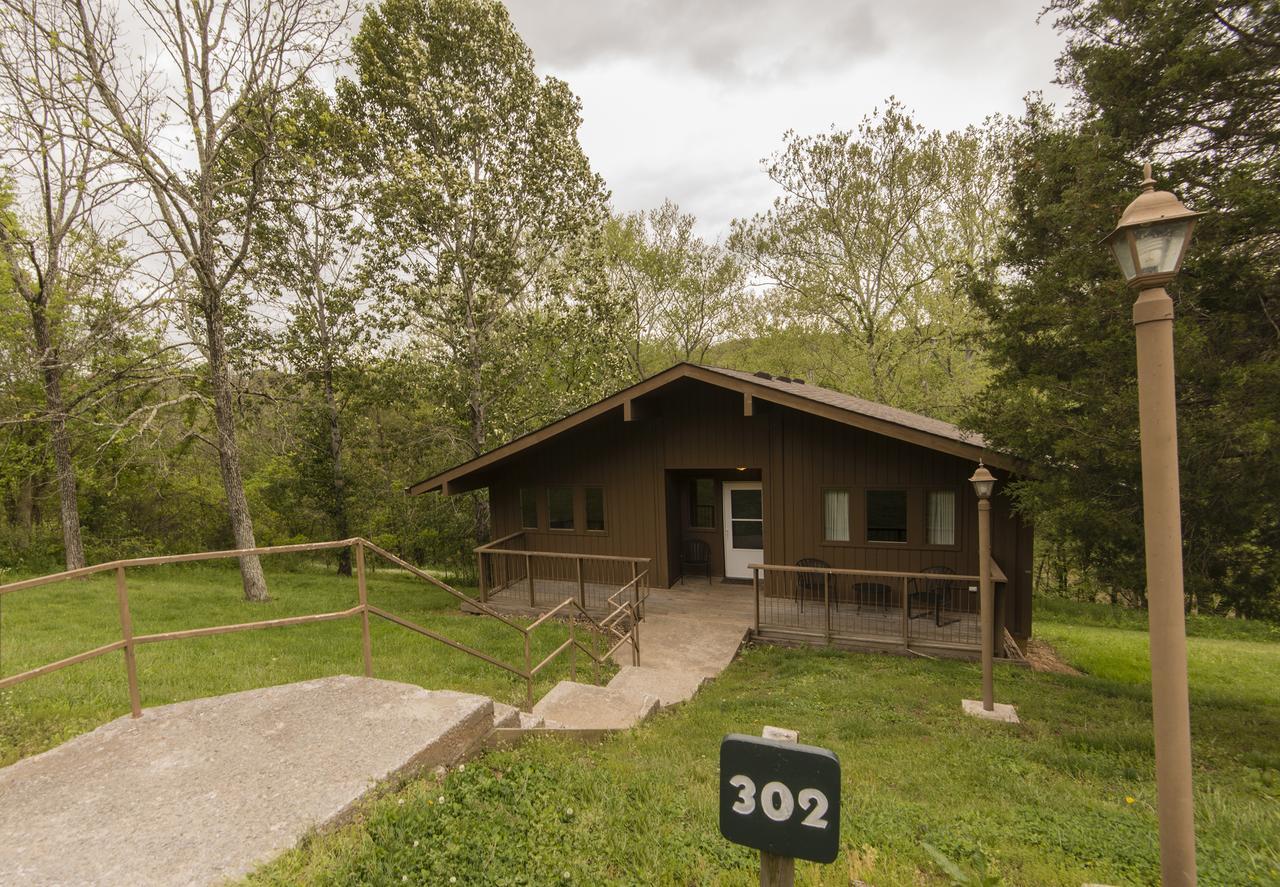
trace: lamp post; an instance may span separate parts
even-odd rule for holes
[[[990,532],[990,498],[994,490],[995,478],[980,460],[978,468],[970,479],[978,500],[978,555],[979,559],[982,680],[982,707],[985,712],[994,712],[993,662],[994,652],[994,594],[990,570],[991,551]]]
[[[1190,732],[1185,627],[1173,343],[1173,303],[1164,288],[1179,272],[1198,214],[1186,208],[1172,193],[1154,190],[1151,165],[1145,165],[1141,194],[1126,208],[1115,230],[1106,239],[1129,286],[1140,292],[1132,308],[1136,339],[1145,543],[1152,678],[1152,691],[1162,882],[1166,887],[1189,887],[1196,882]]]

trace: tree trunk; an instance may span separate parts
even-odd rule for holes
[[[52,342],[42,299],[29,302],[35,343],[38,351],[50,431],[50,442],[59,490],[59,506],[66,570],[84,568],[85,560],[78,509],[77,480],[71,454],[71,449],[61,388],[62,371],[57,350]]]
[[[220,468],[234,540],[238,549],[256,548],[252,521],[242,479],[229,375],[226,359],[223,320],[216,295],[204,293],[202,305],[206,328],[209,368]],[[258,602],[270,600],[260,561],[256,554],[239,558],[245,600]]]
[[[333,517],[337,538],[344,539],[349,537],[349,524],[346,506],[345,483],[342,466],[342,437],[333,382],[333,374],[326,355],[326,364],[324,376],[324,388],[329,427],[329,444],[331,463],[333,506]],[[352,572],[350,549],[345,547],[338,550],[338,575],[350,576]]]

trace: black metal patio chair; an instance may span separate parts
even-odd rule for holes
[[[796,597],[799,603],[800,611],[803,612],[805,600],[809,598],[819,602],[823,601],[824,594],[823,590],[824,574],[806,571],[795,573],[795,585]],[[830,569],[831,565],[823,560],[814,558],[801,558],[794,564],[798,567],[822,569]],[[838,597],[833,586],[829,591],[838,608]],[[834,586],[834,576],[831,582]]]
[[[909,619],[923,618],[933,614],[936,626],[940,627],[961,621],[958,617],[944,620],[942,615],[949,594],[963,586],[955,580],[946,578],[955,575],[955,570],[945,566],[932,566],[919,571],[922,573],[937,574],[939,578],[930,578],[917,577],[911,579],[907,605]],[[924,606],[920,613],[913,612],[913,605],[922,602]]]

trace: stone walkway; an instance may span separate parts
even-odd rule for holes
[[[494,727],[493,703],[486,697],[437,691],[382,680],[340,676],[145,709],[142,719],[121,718],[49,751],[0,770],[0,885],[143,885],[212,884],[243,875],[295,845],[309,828],[338,820],[376,781],[453,761],[476,746]]]

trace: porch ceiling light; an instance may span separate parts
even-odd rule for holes
[[[979,466],[969,480],[973,485],[976,496],[981,500],[986,500],[990,498],[993,492],[995,482],[995,478],[980,460]]]
[[[1171,281],[1179,271],[1197,218],[1204,213],[1190,211],[1172,192],[1156,191],[1150,163],[1144,166],[1143,191],[1124,211],[1115,230],[1103,240],[1112,251],[1128,284],[1132,287],[1142,289],[1161,286]]]

